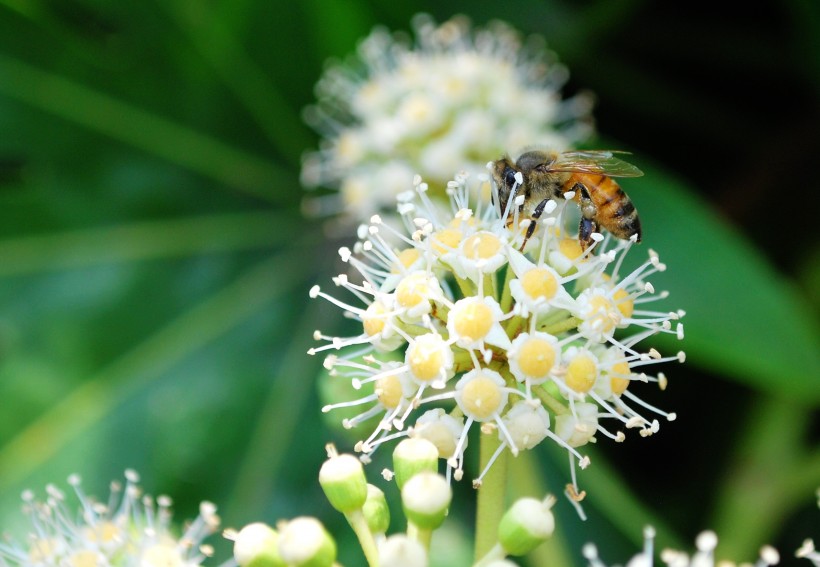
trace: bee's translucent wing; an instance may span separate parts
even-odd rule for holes
[[[598,174],[614,177],[638,177],[643,175],[642,171],[635,166],[614,156],[615,153],[629,153],[604,150],[582,150],[563,152],[549,167],[549,172],[568,172]]]

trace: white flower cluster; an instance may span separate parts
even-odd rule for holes
[[[475,177],[460,175],[447,186],[452,210],[444,217],[427,195],[427,185],[416,178],[414,189],[399,196],[398,211],[407,233],[390,227],[377,216],[359,230],[360,240],[353,249],[341,248],[340,255],[357,277],[341,274],[332,281],[354,297],[348,304],[314,286],[310,296],[326,298],[361,323],[361,332],[351,337],[334,337],[315,332],[315,338],[326,342],[309,352],[336,351],[324,360],[331,374],[351,381],[353,387],[367,392],[361,399],[327,405],[323,410],[361,405],[370,407],[343,423],[349,429],[378,415],[378,425],[355,448],[366,456],[386,441],[408,435],[432,440],[457,480],[461,478],[469,427],[478,422],[485,434],[498,434],[501,445],[493,460],[506,448],[516,455],[548,438],[567,449],[583,469],[589,460],[576,449],[602,435],[621,441],[624,429],[637,429],[643,437],[659,431],[658,415],[672,421],[675,417],[645,403],[630,390],[633,382],[667,383],[663,374],[649,375],[643,372],[645,366],[671,360],[684,361],[683,352],[665,358],[653,348],[641,353],[636,345],[656,333],[669,333],[683,339],[682,313],[647,309],[647,305],[663,297],[646,278],[666,268],[650,249],[647,261],[629,273],[621,273],[624,256],[634,243],[594,234],[595,243],[583,252],[577,239],[563,230],[564,203],[550,202],[522,252],[528,219],[509,228],[505,215],[486,198],[470,206],[470,195],[490,195],[493,188],[486,174]],[[579,498],[574,469],[570,494]]]
[[[695,542],[696,550],[691,556],[685,552],[669,549],[662,550],[660,556],[662,563],[668,567],[735,567],[736,563],[729,561],[716,561],[715,552],[718,542],[717,535],[711,531],[704,531],[698,535]],[[653,546],[655,533],[653,528],[645,528],[644,533],[644,548],[642,552],[636,555],[627,563],[625,567],[653,567],[654,563]],[[754,567],[770,567],[779,563],[780,558],[778,552],[770,546],[764,546],[760,551],[759,559],[754,563]],[[589,567],[607,567],[598,556],[596,547],[592,544],[587,544],[583,551],[584,555],[589,562]],[[751,563],[742,563],[739,565],[752,567]]]
[[[129,470],[125,472],[126,482],[125,488],[118,482],[111,483],[111,493],[107,503],[98,502],[83,493],[79,476],[73,475],[68,480],[78,501],[79,511],[68,505],[65,494],[54,485],[46,487],[47,499],[39,502],[29,490],[23,494],[23,510],[30,521],[25,542],[7,541],[0,543],[0,566],[52,567],[94,567],[98,566],[127,567],[191,567],[199,565],[212,554],[212,547],[202,544],[203,539],[218,530],[220,520],[213,504],[204,501],[200,506],[200,515],[189,524],[181,536],[175,535],[171,525],[171,499],[165,495],[155,498],[142,494],[137,473]]]
[[[591,135],[590,97],[584,95],[561,101],[559,90],[567,78],[567,71],[536,37],[525,40],[505,23],[495,22],[482,29],[473,30],[465,17],[456,17],[439,25],[423,14],[414,20],[415,44],[379,28],[360,43],[356,60],[328,67],[316,88],[319,103],[307,109],[306,120],[325,137],[320,151],[305,157],[301,181],[308,187],[324,186],[339,189],[341,194],[310,201],[323,214],[346,212],[356,221],[368,218],[370,214],[393,206],[396,195],[405,190],[415,174],[421,174],[435,190],[443,190],[453,171],[481,172],[487,159],[534,144],[561,150]]]

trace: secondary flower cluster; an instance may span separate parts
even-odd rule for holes
[[[204,501],[200,506],[200,515],[189,524],[181,536],[176,536],[171,528],[171,499],[165,495],[155,499],[142,493],[137,473],[129,470],[125,472],[126,483],[124,487],[118,482],[111,483],[111,493],[107,503],[99,502],[83,493],[79,476],[73,475],[68,479],[78,502],[79,511],[68,504],[65,494],[54,485],[46,487],[47,499],[39,502],[31,491],[23,493],[23,510],[30,520],[25,542],[7,541],[0,543],[0,566],[84,567],[103,566],[132,567],[194,567],[212,554],[212,547],[202,544],[203,540],[218,529],[220,521],[213,504]]]
[[[656,292],[648,278],[665,267],[654,252],[637,268],[627,273],[622,264],[633,243],[595,234],[595,244],[583,252],[574,234],[565,233],[563,217],[573,209],[551,200],[539,221],[539,226],[522,251],[528,219],[507,221],[509,211],[500,211],[489,197],[495,189],[486,176],[460,175],[447,185],[452,210],[445,215],[427,196],[427,185],[416,178],[414,188],[399,196],[398,209],[405,230],[394,229],[377,216],[359,230],[360,240],[353,249],[340,249],[341,259],[350,266],[350,274],[341,274],[332,281],[351,295],[353,302],[344,301],[313,287],[311,297],[324,297],[360,323],[359,333],[348,337],[326,336],[317,330],[315,338],[327,342],[309,352],[335,351],[324,360],[327,370],[365,392],[362,398],[328,405],[323,410],[360,405],[367,409],[343,423],[349,429],[378,416],[378,424],[355,447],[366,456],[386,441],[408,435],[432,440],[456,480],[461,479],[469,429],[477,422],[485,434],[497,434],[501,444],[490,465],[505,448],[515,454],[550,439],[572,454],[573,476],[570,494],[580,500],[574,477],[574,462],[584,468],[590,461],[577,450],[600,434],[620,442],[626,429],[637,429],[643,437],[659,431],[659,416],[671,420],[676,417],[647,404],[631,391],[634,382],[653,382],[664,388],[666,377],[644,373],[645,367],[669,360],[684,360],[683,352],[666,358],[654,349],[638,351],[638,343],[657,333],[669,333],[683,339],[682,312],[651,310],[648,305],[667,296]],[[472,204],[470,195],[484,195]],[[478,487],[486,470],[473,482]]]
[[[590,96],[578,96],[562,101],[558,92],[568,73],[536,37],[526,39],[504,22],[496,22],[474,31],[465,17],[457,17],[439,25],[423,14],[414,20],[415,45],[379,27],[360,43],[356,59],[328,67],[316,88],[319,103],[307,110],[307,121],[325,137],[320,151],[307,156],[302,171],[303,185],[339,188],[340,195],[312,201],[323,213],[345,212],[358,221],[393,205],[396,195],[405,190],[414,174],[421,174],[433,187],[443,188],[453,172],[463,169],[479,174],[488,158],[535,144],[563,150],[591,134]]]

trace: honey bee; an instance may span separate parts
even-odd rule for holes
[[[578,239],[583,250],[592,244],[592,234],[602,227],[618,238],[627,239],[635,235],[641,241],[641,227],[637,211],[629,198],[612,177],[636,177],[644,175],[638,168],[613,156],[619,152],[596,150],[559,152],[555,151],[532,150],[523,153],[514,163],[508,155],[492,163],[491,172],[498,189],[498,194],[502,213],[507,210],[508,202],[512,195],[514,186],[516,195],[524,195],[524,200],[519,209],[520,218],[533,220],[527,229],[522,249],[535,230],[537,221],[549,200],[558,198],[571,199],[579,205],[581,214]],[[516,176],[519,172],[524,182],[517,186]],[[510,224],[514,215],[510,209]]]

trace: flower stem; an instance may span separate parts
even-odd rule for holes
[[[429,552],[431,538],[432,536],[432,530],[428,529],[424,529],[411,522],[408,522],[407,534],[409,538],[419,542]]]
[[[361,510],[356,510],[345,514],[345,516],[357,537],[360,543],[361,548],[370,567],[378,567],[379,563],[377,546],[366,520]]]
[[[545,406],[557,415],[565,414],[569,411],[568,407],[552,396],[546,388],[542,386],[537,386],[532,389],[533,394],[537,396],[544,406]]]
[[[545,327],[539,327],[540,330],[553,335],[557,335],[564,332],[569,331],[578,327],[582,320],[576,317],[569,317],[569,318]]]
[[[502,312],[507,313],[510,309],[512,305],[512,297],[509,283],[514,275],[510,266],[507,266],[502,287],[502,295],[500,301],[500,305]]]
[[[454,274],[455,279],[462,293],[463,297],[468,297],[476,294],[476,286],[468,279],[463,279]]]
[[[481,486],[478,490],[476,519],[475,558],[483,558],[497,542],[498,525],[504,511],[507,473],[506,450],[500,456],[484,477]],[[500,441],[497,435],[491,434],[481,434],[480,439],[480,463],[479,470],[484,470],[492,456],[500,445]]]
[[[473,567],[485,567],[495,561],[501,560],[505,558],[505,553],[502,547],[499,543],[496,543],[482,558],[474,563]]]

